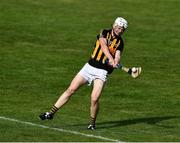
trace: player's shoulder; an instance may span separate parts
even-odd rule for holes
[[[111,32],[112,29],[101,29],[100,33],[107,33]]]
[[[120,35],[119,37],[120,42],[121,40],[121,45],[124,45],[124,41],[122,37]]]
[[[111,33],[111,29],[101,29],[99,36],[100,37],[105,37],[109,34]]]
[[[121,35],[116,36],[117,39],[123,42],[123,39]]]
[[[119,37],[120,45],[123,49],[124,46],[124,41],[122,37],[121,36],[117,36]]]

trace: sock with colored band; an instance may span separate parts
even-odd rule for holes
[[[91,125],[95,125],[96,118],[90,117],[90,123]]]
[[[50,111],[53,115],[54,114],[59,110],[56,106],[53,105]]]

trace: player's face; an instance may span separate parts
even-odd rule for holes
[[[123,34],[125,30],[124,27],[119,26],[115,26],[113,29],[114,33],[117,35],[122,35]]]

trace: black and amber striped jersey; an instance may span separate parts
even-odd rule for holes
[[[102,38],[106,38],[107,42],[107,46],[109,50],[109,51],[113,58],[115,57],[115,54],[117,50],[123,51],[124,44],[122,39],[121,36],[116,37],[112,37],[112,33],[111,35],[112,29],[106,30],[105,29],[101,31],[99,35],[97,35],[97,39],[92,53],[90,59],[88,63],[92,66],[94,66],[94,67],[107,70],[109,74],[111,74],[113,70],[113,67],[109,66],[106,62],[108,60],[104,53],[103,52],[101,48],[100,41],[99,43],[99,38],[104,37]]]

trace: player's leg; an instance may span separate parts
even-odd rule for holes
[[[83,78],[80,74],[77,74],[73,80],[72,81],[70,85],[66,91],[62,94],[54,105],[55,107],[60,108],[66,103],[67,103],[67,102],[71,96],[76,92],[74,91],[77,91],[79,87],[87,83],[87,80]]]
[[[42,120],[48,119],[52,119],[54,114],[64,105],[68,102],[70,98],[78,88],[85,84],[86,82],[87,84],[87,80],[84,78],[79,74],[78,73],[72,81],[70,85],[67,89],[59,98],[53,106],[50,111],[51,112],[48,112],[44,113],[39,116]]]
[[[99,109],[99,99],[101,95],[101,93],[103,89],[105,82],[100,79],[95,79],[94,82],[93,89],[91,95],[91,99],[90,114],[90,126],[89,124],[88,129],[93,129],[91,130],[95,129],[95,123],[96,119]]]

